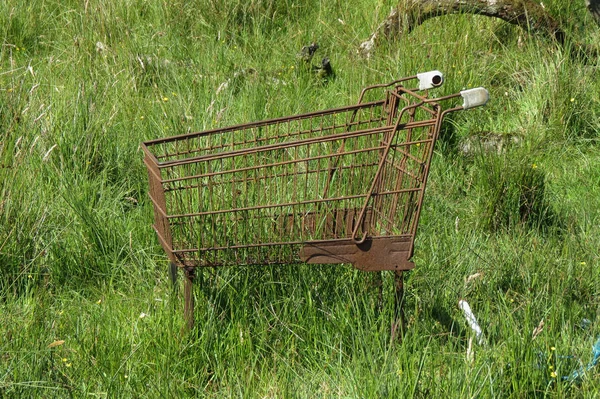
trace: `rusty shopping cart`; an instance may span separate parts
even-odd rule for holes
[[[154,226],[160,242],[175,267],[184,268],[185,277],[185,316],[189,327],[193,326],[193,307],[192,282],[197,267],[307,263],[347,263],[366,271],[390,270],[396,273],[397,301],[402,292],[402,272],[414,268],[411,257],[433,150],[443,118],[447,113],[486,104],[488,93],[482,87],[438,98],[428,98],[428,90],[443,84],[442,73],[434,71],[363,89],[355,105],[149,141],[142,144],[149,175],[149,190],[154,209]],[[442,104],[451,103],[460,96],[464,103],[443,108]],[[367,93],[379,94],[381,98],[366,102]]]

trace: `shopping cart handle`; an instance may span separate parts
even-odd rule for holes
[[[419,90],[424,90],[433,88],[441,86],[443,82],[443,74],[439,71],[435,70],[430,72],[419,73],[416,75],[419,81]]]
[[[489,99],[489,93],[484,87],[478,87],[480,88],[475,88],[467,90],[461,91],[460,94],[463,99],[463,109],[468,109],[480,106],[485,105]]]

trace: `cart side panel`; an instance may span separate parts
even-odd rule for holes
[[[167,208],[171,210],[170,217],[174,245],[175,249],[198,249],[198,260],[201,252],[212,252],[198,261],[207,264],[254,262],[250,259],[240,261],[244,251],[238,250],[226,259],[217,259],[225,253],[215,252],[218,248],[227,247],[232,249],[260,244],[281,245],[310,241],[350,237],[357,220],[357,210],[365,197],[365,181],[372,181],[377,165],[381,138],[390,128],[383,128],[357,133],[356,137],[341,139],[327,137],[293,146],[279,146],[251,153],[239,154],[229,159],[216,158],[196,164],[179,165],[179,174],[184,167],[194,168],[195,177],[175,180],[166,179],[165,190]],[[165,175],[172,175],[170,168],[165,168]],[[368,227],[370,216],[362,223]],[[265,257],[277,263],[275,258]]]
[[[171,232],[167,212],[164,190],[162,184],[162,180],[160,176],[160,171],[157,166],[154,159],[152,159],[150,155],[146,154],[144,161],[148,169],[149,181],[149,195],[153,204],[154,212],[154,222],[153,227],[156,232],[161,245],[169,257],[172,262],[178,262],[173,253],[173,246]]]

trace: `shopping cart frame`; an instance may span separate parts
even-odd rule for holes
[[[434,147],[444,118],[448,113],[484,105],[490,97],[485,89],[477,88],[437,98],[429,98],[428,90],[443,85],[443,75],[437,70],[363,88],[356,105],[273,119],[148,141],[142,144],[149,176],[149,193],[154,209],[154,229],[161,245],[170,259],[172,276],[182,267],[185,275],[185,317],[188,328],[194,325],[192,284],[198,268],[241,264],[250,265],[304,263],[317,264],[348,264],[365,271],[394,271],[397,315],[401,314],[403,291],[403,272],[415,268],[411,259]],[[461,96],[463,104],[444,109],[441,104]],[[367,95],[380,89],[385,97],[366,102]],[[273,191],[275,195],[263,195],[256,187],[259,183]],[[406,88],[406,83],[418,81],[418,87]]]

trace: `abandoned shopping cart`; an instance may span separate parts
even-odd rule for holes
[[[486,104],[489,95],[483,87],[437,98],[428,98],[428,90],[443,84],[442,73],[433,71],[362,89],[357,105],[355,105],[148,141],[142,144],[149,176],[149,190],[154,209],[154,229],[171,262],[185,271],[185,312],[188,325],[193,326],[192,280],[197,268],[233,265],[253,265],[307,263],[346,263],[365,271],[396,271],[397,289],[402,290],[402,272],[414,268],[411,258],[434,146],[444,117],[447,113]],[[373,93],[381,95],[377,100],[365,101]],[[457,97],[462,97],[462,105],[452,104]]]

